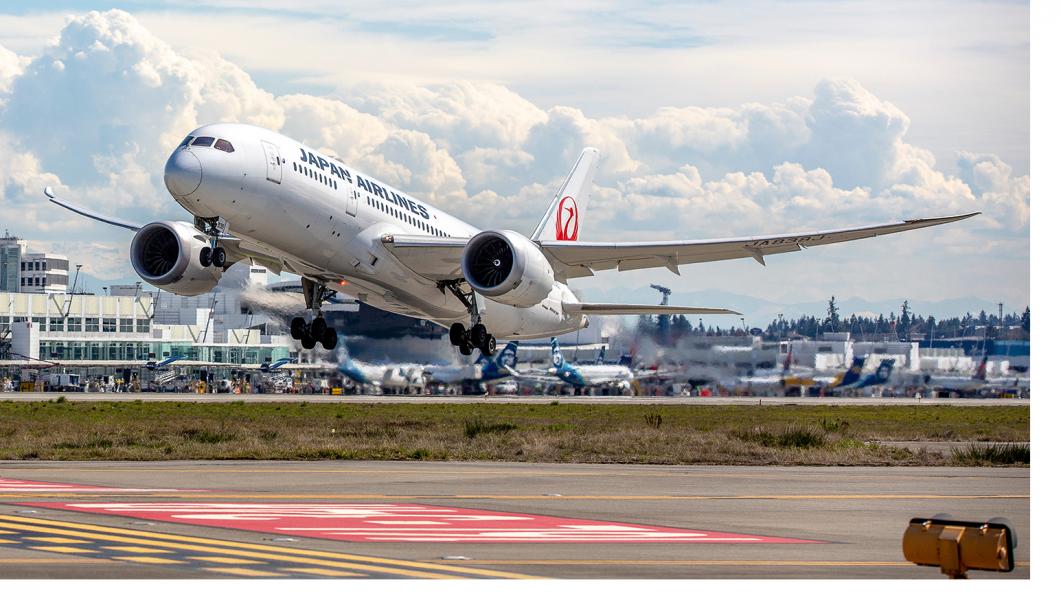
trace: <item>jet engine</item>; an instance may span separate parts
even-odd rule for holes
[[[549,296],[555,281],[553,268],[539,247],[525,236],[510,230],[496,231],[483,231],[472,238],[466,246],[462,256],[462,267],[465,279],[475,291],[496,301],[513,306],[525,308],[536,304]]]
[[[202,294],[213,288],[221,277],[222,269],[213,266],[203,267],[200,261],[200,253],[210,246],[208,236],[195,228],[191,223],[171,221],[151,223],[141,228],[133,238],[130,251],[130,260],[135,271],[145,282],[178,295],[191,296]]]

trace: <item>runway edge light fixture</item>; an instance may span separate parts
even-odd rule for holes
[[[949,515],[938,515],[931,518],[912,518],[903,536],[902,546],[905,559],[919,565],[940,567],[941,572],[953,579],[965,579],[967,570],[980,570],[1002,572],[1011,572],[1014,568],[1014,549],[1017,545],[1017,537],[1007,519],[993,518],[986,522],[952,520]]]

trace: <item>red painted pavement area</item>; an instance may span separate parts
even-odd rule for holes
[[[168,488],[121,488],[51,482],[24,480],[0,477],[0,494],[16,492],[25,493],[29,496],[33,493],[46,493],[51,494],[67,492],[74,493],[82,493],[86,492],[99,493],[159,492],[184,491],[204,491],[202,490],[189,490],[185,489],[179,490]]]
[[[295,537],[306,537],[359,542],[376,542],[561,543],[769,543],[773,544],[820,543],[808,540],[665,527],[428,505],[397,503],[292,504],[284,503],[131,502],[21,503],[28,506],[131,517],[146,520],[222,527]]]

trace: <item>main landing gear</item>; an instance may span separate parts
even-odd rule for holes
[[[438,283],[440,288],[448,290],[463,303],[468,310],[474,325],[468,330],[463,323],[458,322],[453,324],[449,331],[449,337],[451,344],[458,347],[462,355],[470,355],[473,348],[477,348],[486,356],[492,356],[496,350],[496,338],[488,332],[482,321],[477,305],[474,292],[466,293],[461,289],[459,280],[452,280]]]
[[[338,341],[337,333],[334,328],[328,326],[322,315],[321,304],[335,294],[322,285],[306,278],[302,278],[303,291],[306,301],[307,309],[314,311],[317,316],[308,323],[303,317],[296,317],[292,320],[290,325],[292,337],[300,341],[303,347],[308,350],[314,348],[319,341],[323,348],[330,351],[336,348]]]

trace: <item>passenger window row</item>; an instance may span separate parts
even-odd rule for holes
[[[379,210],[416,227],[437,237],[452,237],[440,229],[419,219],[413,217],[405,212],[399,211],[389,204],[381,201],[375,198],[368,198],[368,204],[373,207]]]
[[[333,189],[338,189],[338,183],[333,179],[323,175],[317,171],[303,167],[303,166],[295,162],[294,167],[295,171],[319,182]]]

